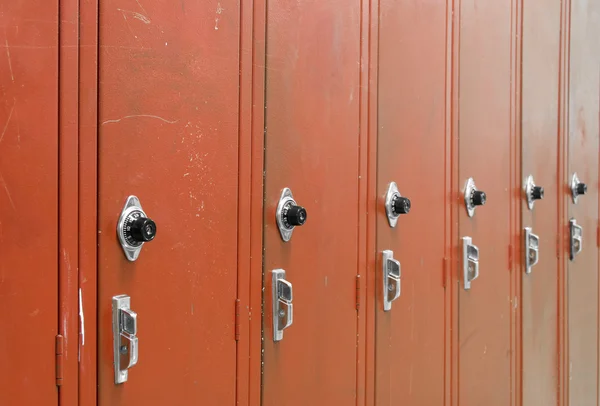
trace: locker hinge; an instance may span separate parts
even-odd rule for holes
[[[442,277],[443,287],[445,290],[447,286],[450,269],[449,268],[449,262],[450,264],[449,258],[445,257],[444,259],[443,257],[443,273]]]
[[[235,341],[239,341],[240,335],[240,318],[241,308],[240,299],[236,299],[235,304]]]
[[[514,248],[512,244],[511,243],[508,247],[508,261],[509,261],[508,265],[508,269],[512,271],[513,269],[514,264],[513,261],[514,252]]]
[[[60,334],[56,336],[55,344],[56,354],[55,353],[56,359],[56,385],[61,386],[63,382],[63,377],[64,355],[63,357],[64,351],[64,337]]]
[[[361,281],[360,279],[360,275],[356,275],[356,310],[358,311],[360,308],[360,285]]]

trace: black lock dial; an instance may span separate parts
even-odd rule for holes
[[[394,214],[398,215],[403,214],[408,214],[410,211],[411,207],[411,203],[410,199],[396,195],[392,202],[392,207]]]
[[[287,227],[302,226],[306,221],[307,217],[307,213],[304,207],[296,205],[290,203],[290,204],[285,206],[282,215],[283,220],[286,226]]]
[[[289,228],[297,226],[301,226],[305,224],[307,217],[307,213],[305,208],[301,206],[295,205],[291,203],[284,207],[282,214],[282,218],[285,226]]]
[[[531,196],[533,200],[540,200],[544,198],[544,191],[543,187],[539,186],[534,186],[531,191]]]
[[[152,241],[156,235],[156,226],[155,222],[145,216],[143,212],[137,210],[130,213],[125,219],[123,229],[123,236],[128,245],[135,247],[140,246],[142,243]]]
[[[587,192],[587,185],[584,183],[578,183],[576,186],[576,194],[579,195],[585,195]]]
[[[471,196],[471,200],[473,205],[476,206],[481,206],[485,204],[486,202],[486,193],[482,191],[476,190],[474,190]]]

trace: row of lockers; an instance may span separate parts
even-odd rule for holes
[[[0,2],[0,21],[4,34],[0,65],[0,330],[0,405],[72,406],[179,405],[330,405],[501,406],[596,405],[599,400],[599,241],[600,2],[581,0],[524,1],[408,0],[189,1],[131,0],[23,0]]]

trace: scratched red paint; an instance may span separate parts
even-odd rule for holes
[[[31,405],[50,406],[58,404],[55,374],[55,339],[58,321],[58,242],[57,231],[58,193],[57,189],[58,175],[58,46],[57,0],[26,0],[18,2],[3,2],[0,23],[3,28],[0,38],[0,309],[0,384],[0,405]]]
[[[237,287],[237,209],[239,22],[239,5],[237,1],[204,2],[122,1],[100,1],[99,136],[99,249],[98,253],[99,353],[99,405],[233,404],[235,400],[236,359],[233,319]],[[139,364],[130,370],[128,383],[114,385],[111,313],[111,298],[118,294],[128,294],[139,319]],[[126,198],[132,194],[138,196],[144,209],[157,225],[157,238],[144,246],[136,263],[126,261],[116,236],[116,222]]]

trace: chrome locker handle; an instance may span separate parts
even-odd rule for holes
[[[577,224],[576,219],[570,219],[570,259],[574,260],[575,256],[579,254],[582,250],[583,246],[582,247],[583,241],[583,231],[581,226]]]
[[[478,247],[472,244],[472,237],[462,237],[463,265],[463,286],[465,290],[469,290],[471,287],[471,282],[478,278],[479,274],[479,251]]]
[[[122,369],[126,370],[136,365],[138,360],[138,338],[129,334],[125,333],[121,333],[120,338],[120,365]]]
[[[399,298],[401,293],[401,265],[399,261],[393,258],[393,251],[389,250],[384,250],[382,253],[383,281],[383,308],[385,312],[391,310],[392,302]]]
[[[532,228],[526,226],[524,230],[525,234],[525,260],[526,268],[525,270],[526,274],[530,274],[533,266],[537,265],[539,258],[539,237],[535,234],[532,233]]]
[[[137,332],[137,314],[130,309],[130,297],[126,295],[113,296],[113,347],[114,355],[115,383],[120,384],[128,381],[128,370],[137,364],[139,356]]]
[[[286,274],[285,270],[281,269],[272,270],[272,291],[273,313],[273,338],[275,342],[279,341],[283,339],[283,330],[291,326],[293,322],[293,286],[289,281],[285,280]]]

